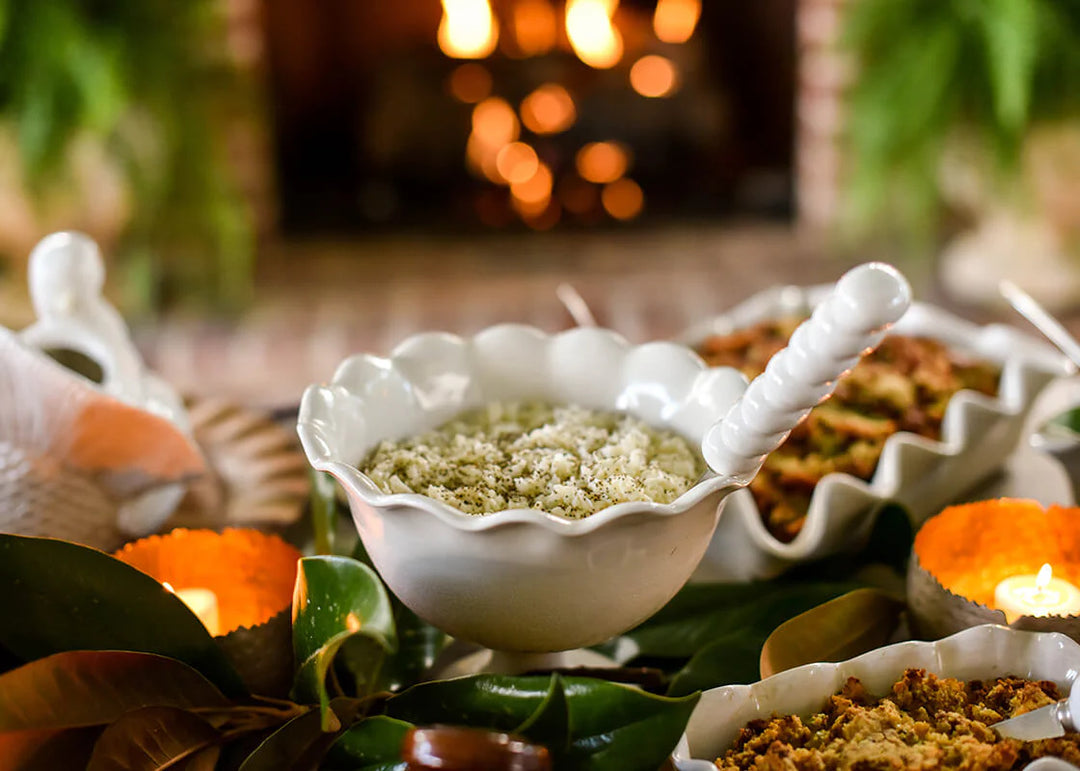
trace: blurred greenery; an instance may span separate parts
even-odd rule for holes
[[[211,0],[0,0],[0,122],[13,128],[25,191],[33,199],[44,199],[49,186],[64,185],[66,150],[75,140],[89,137],[103,144],[109,157],[121,168],[131,191],[132,212],[120,246],[124,281],[130,298],[147,309],[172,298],[193,296],[221,307],[242,304],[249,290],[254,244],[254,223],[226,161],[221,115],[252,91],[225,56],[223,2]]]
[[[1026,134],[1039,122],[1066,119],[1080,115],[1080,0],[861,0],[846,5],[845,48],[855,55],[858,77],[848,95],[849,116],[846,160],[850,173],[847,192],[847,224],[855,234],[865,235],[887,223],[896,233],[934,234],[942,212],[939,179],[941,160],[949,142],[961,141],[989,157],[999,192],[1015,190],[1015,176]]]

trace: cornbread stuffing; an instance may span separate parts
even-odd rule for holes
[[[1054,683],[1008,677],[985,681],[965,681],[938,677],[920,669],[908,669],[886,697],[876,700],[868,694],[858,679],[850,677],[840,693],[830,697],[823,710],[804,722],[796,715],[775,716],[767,720],[754,720],[741,730],[733,748],[715,762],[720,769],[753,769],[757,771],[862,771],[958,769],[973,771],[1002,771],[1021,768],[1039,757],[1054,756],[1080,764],[1080,734],[1071,733],[1059,738],[1026,742],[999,738],[989,725],[1049,704],[1061,697]]]
[[[839,380],[832,398],[815,408],[779,449],[771,454],[750,486],[769,531],[782,542],[794,539],[802,528],[815,484],[829,473],[846,473],[868,481],[873,475],[887,438],[898,431],[912,432],[931,439],[939,440],[947,402],[961,389],[972,389],[987,395],[996,395],[1000,370],[989,362],[972,360],[932,339],[892,335]],[[728,335],[709,337],[698,350],[709,365],[738,367],[749,379],[763,372],[770,357],[784,347],[801,318],[768,321]]]
[[[629,415],[594,411],[575,406],[553,406],[536,403],[494,403],[456,417],[434,431],[400,441],[381,443],[359,467],[385,493],[418,492],[446,503],[466,513],[480,515],[512,508],[532,508],[569,518],[583,518],[619,502],[634,501],[671,502],[689,489],[704,472],[704,463],[685,439],[671,432],[657,430]]]

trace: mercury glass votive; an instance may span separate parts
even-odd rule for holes
[[[223,531],[176,529],[167,534],[148,537],[128,544],[114,554],[116,558],[150,575],[179,597],[203,623],[254,693],[270,696],[287,695],[292,675],[291,602],[300,552],[279,537],[252,529],[227,529]]]
[[[1053,506],[1045,509],[1036,501],[1016,499],[996,499],[949,507],[925,523],[916,536],[907,576],[908,603],[913,631],[922,638],[937,639],[978,624],[991,623],[1006,624],[1015,629],[1061,632],[1080,642],[1080,508]]]

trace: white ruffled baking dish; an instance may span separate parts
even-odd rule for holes
[[[843,662],[807,664],[775,675],[750,685],[732,685],[706,690],[689,720],[684,741],[673,756],[679,771],[716,771],[712,761],[728,750],[744,725],[754,719],[786,714],[808,717],[821,709],[830,695],[839,691],[849,677],[858,677],[872,694],[885,694],[908,667],[924,668],[934,674],[962,679],[983,679],[1011,675],[1029,679],[1054,681],[1067,695],[1080,671],[1080,645],[1062,634],[1025,632],[994,625],[975,626],[935,642],[909,641],[886,646]],[[1077,771],[1076,766],[1056,758],[1041,758],[1026,767],[1034,771]]]
[[[868,482],[846,474],[828,474],[815,488],[803,529],[792,542],[782,542],[767,531],[750,490],[739,490],[724,500],[724,512],[708,549],[692,581],[743,581],[776,576],[795,564],[837,553],[864,537],[873,524],[875,510],[889,500],[905,505],[917,525],[999,469],[1018,445],[1027,415],[1040,391],[1056,377],[1069,374],[1073,366],[1052,347],[1009,326],[998,324],[980,326],[925,303],[915,303],[893,328],[891,333],[930,337],[1002,366],[997,399],[964,389],[948,402],[940,442],[903,431],[888,438],[873,478]],[[827,292],[828,286],[803,287],[783,286],[760,292],[726,313],[691,327],[679,340],[696,349],[708,336],[732,332],[771,318],[808,314]]]

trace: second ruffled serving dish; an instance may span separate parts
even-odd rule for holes
[[[750,490],[738,490],[725,500],[725,512],[694,579],[705,581],[737,581],[773,577],[793,565],[841,551],[868,532],[874,521],[873,513],[888,500],[906,506],[916,525],[1000,469],[1018,444],[1026,418],[1037,396],[1050,381],[1071,371],[1071,365],[1049,345],[1002,324],[979,326],[929,304],[914,302],[890,334],[931,338],[954,350],[1000,366],[996,397],[962,389],[948,401],[938,441],[901,430],[887,439],[872,477],[867,481],[848,474],[829,473],[815,485],[802,528],[792,541],[782,541],[770,532]],[[729,311],[690,328],[679,340],[697,350],[711,336],[728,335],[767,320],[806,316],[821,300],[829,287],[783,286],[759,293]]]
[[[791,669],[750,685],[734,685],[706,690],[691,716],[686,733],[687,742],[676,753],[675,762],[679,771],[707,771],[716,767],[711,763],[733,745],[740,729],[753,719],[792,714],[805,718],[820,710],[830,696],[840,691],[849,677],[859,678],[870,694],[885,695],[907,668],[921,668],[939,676],[968,680],[1010,676],[1054,682],[1065,696],[1071,688],[1080,670],[1080,645],[1062,634],[1025,632],[994,625],[972,627],[936,642],[909,641],[890,645],[840,663],[815,663]],[[1046,771],[1076,771],[1076,767],[1058,758],[1040,758],[1026,767]]]

